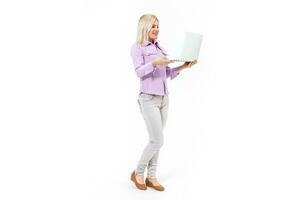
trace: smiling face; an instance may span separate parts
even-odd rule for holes
[[[158,38],[159,28],[159,24],[157,20],[153,23],[153,24],[148,34],[148,37],[150,41],[156,40]]]

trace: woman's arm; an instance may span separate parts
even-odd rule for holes
[[[183,64],[177,67],[175,67],[175,70],[178,72],[183,71],[181,70],[189,68],[197,63],[197,60],[190,62],[186,62]]]
[[[197,63],[197,59],[196,61],[190,62],[186,62],[183,64],[177,67],[171,68],[168,66],[166,68],[167,72],[166,70],[167,74],[167,78],[170,77],[171,79],[171,80],[175,78],[180,72],[181,71],[184,69],[189,68],[193,65]]]
[[[140,46],[136,45],[133,45],[131,49],[131,55],[135,69],[137,76],[141,78],[149,74],[154,73],[157,68],[157,67],[161,67],[170,63],[171,61],[165,57],[160,57],[156,58],[153,60],[146,63]]]
[[[143,57],[141,48],[137,45],[133,45],[131,49],[131,55],[133,62],[134,66],[137,76],[141,78],[149,74],[154,72],[156,69],[155,64],[154,66],[152,62],[145,63]]]
[[[179,72],[187,68],[185,64],[183,64],[177,67],[175,67],[175,69],[178,73]]]

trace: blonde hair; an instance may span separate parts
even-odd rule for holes
[[[141,16],[138,23],[137,33],[137,37],[136,42],[138,44],[143,44],[144,42],[149,40],[148,35],[151,28],[155,21],[158,21],[158,19],[155,15],[149,14],[145,14]]]

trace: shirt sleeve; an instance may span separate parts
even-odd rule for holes
[[[152,63],[152,62],[145,63],[142,53],[142,52],[141,48],[137,45],[136,44],[132,46],[131,51],[131,55],[133,62],[134,66],[137,76],[141,78],[149,74],[154,72],[156,69],[156,68]]]
[[[175,71],[175,68],[171,68],[168,66],[167,65],[166,70],[167,78],[169,78],[170,76],[171,80],[175,78],[179,73],[176,69]]]

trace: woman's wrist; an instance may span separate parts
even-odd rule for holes
[[[185,64],[182,64],[180,67],[181,70],[188,68],[189,67]]]
[[[176,71],[179,72],[184,69],[186,68],[184,64],[182,65],[181,65],[177,67],[176,66]]]

